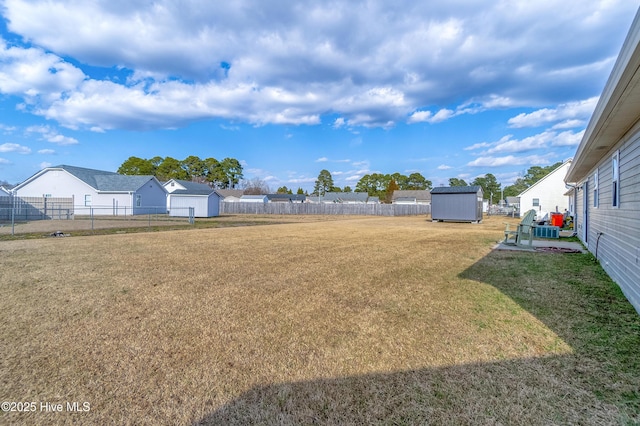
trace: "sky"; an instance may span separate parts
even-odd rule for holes
[[[321,169],[329,170],[336,186],[354,188],[362,175],[374,173],[420,173],[439,187],[454,177],[470,181],[491,172],[504,188],[533,166],[545,166],[572,158],[640,4],[631,0],[449,0],[421,2],[398,0],[235,0],[230,2],[151,0],[0,0],[0,179],[16,185],[44,167],[62,164],[114,171],[129,157],[164,157],[237,158],[243,166],[245,179],[262,179],[273,191],[282,186],[311,191]]]

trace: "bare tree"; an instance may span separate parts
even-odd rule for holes
[[[242,186],[245,195],[261,195],[270,193],[270,189],[268,185],[265,181],[257,177],[250,180],[246,180],[242,182]]]

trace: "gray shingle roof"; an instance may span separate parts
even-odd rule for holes
[[[324,202],[362,202],[366,203],[368,198],[368,193],[364,192],[327,192],[320,198]]]
[[[432,189],[431,192],[433,194],[453,194],[472,193],[476,193],[482,190],[480,186],[456,186],[452,187],[437,187]]]
[[[143,175],[122,175],[112,172],[65,165],[60,165],[51,168],[59,168],[66,171],[95,189],[99,191],[128,192],[137,190],[153,178],[153,176]]]
[[[417,200],[431,201],[431,195],[430,191],[426,190],[395,190],[392,196],[392,201],[400,198],[404,199],[413,198]]]
[[[175,179],[175,181],[181,185],[185,188],[184,190],[180,189],[175,190],[172,194],[193,195],[208,195],[214,192],[215,190],[206,184],[189,181]]]
[[[278,193],[274,194],[267,194],[268,199],[271,201],[298,201],[303,202],[306,200],[306,196],[303,194],[287,194]]]

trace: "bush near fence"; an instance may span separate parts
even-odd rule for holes
[[[310,203],[258,203],[236,202],[220,202],[220,214],[266,214],[289,215],[359,215],[392,216],[427,215],[431,213],[430,205],[414,204],[416,205],[402,204],[358,204],[336,203],[322,203],[318,204]]]

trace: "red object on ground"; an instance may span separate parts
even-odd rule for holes
[[[551,216],[551,226],[556,226],[561,227],[563,226],[564,218],[563,214],[557,213],[552,213]]]

